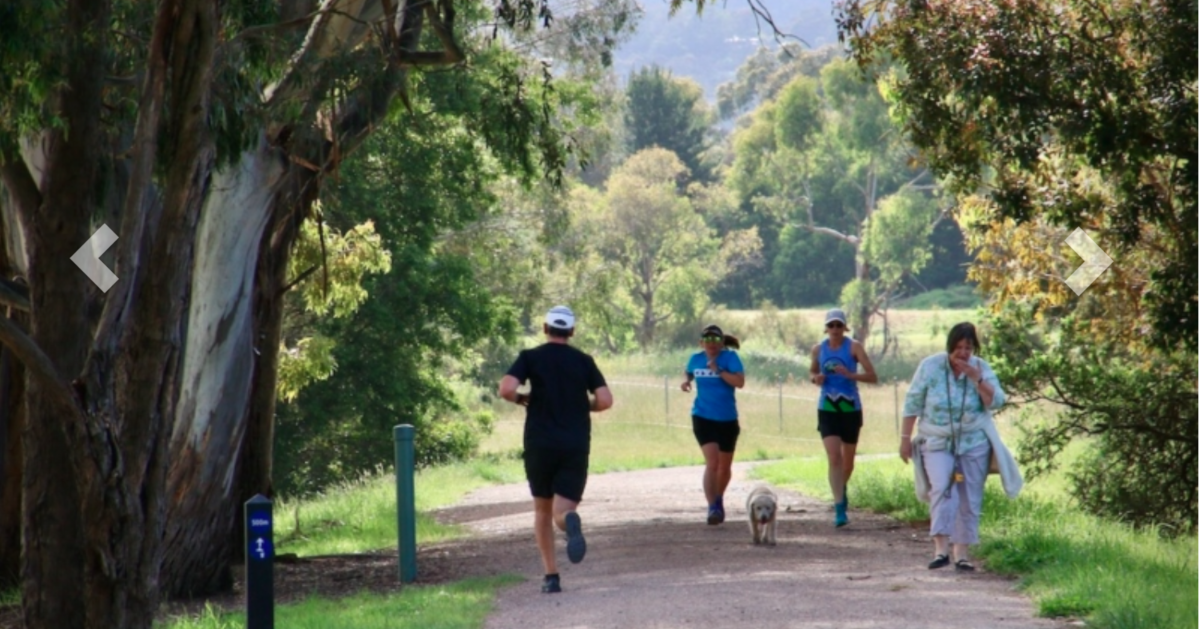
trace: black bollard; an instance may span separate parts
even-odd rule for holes
[[[273,555],[273,536],[272,501],[261,495],[256,495],[245,503],[245,537],[247,541],[246,564],[245,568],[246,590],[247,629],[274,629]]]

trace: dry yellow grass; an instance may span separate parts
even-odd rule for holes
[[[593,469],[600,471],[701,463],[702,459],[691,432],[691,407],[694,395],[679,391],[680,378],[669,379],[664,387],[664,378],[623,374],[609,375],[609,384],[616,402],[611,410],[593,416]],[[781,389],[766,382],[750,380],[746,388],[737,393],[742,432],[738,447],[740,458],[770,459],[823,455],[823,450],[816,428],[816,395],[819,388],[807,383],[785,384]],[[906,386],[862,386],[865,415],[859,450],[865,453],[894,451],[896,445],[896,397],[902,405]],[[509,452],[521,447],[524,410],[511,405],[501,407],[495,431],[483,444],[483,452]]]
[[[616,363],[624,369],[603,367],[616,404],[609,411],[593,415],[592,471],[598,472],[698,464],[703,461],[691,431],[691,408],[695,393],[683,393],[678,387],[683,378],[643,375],[649,355],[636,362],[641,369],[621,360]],[[775,459],[825,456],[816,427],[816,398],[819,388],[804,381],[773,385],[768,379],[750,377],[737,396],[742,433],[738,444],[738,459]],[[858,451],[863,454],[896,452],[898,447],[898,422],[908,386],[907,382],[859,386],[864,408],[864,423]],[[480,449],[486,453],[511,453],[521,448],[524,410],[504,402],[496,407],[498,421],[492,434],[485,439]],[[1005,437],[1015,434],[1011,425],[1012,415],[1003,415],[997,421]]]
[[[739,459],[777,459],[801,456],[814,457],[825,455],[816,428],[816,397],[819,389],[807,382],[807,349],[822,335],[824,310],[818,309],[738,311],[721,309],[709,318],[744,340],[743,352],[763,352],[780,358],[774,365],[796,378],[780,387],[772,382],[775,374],[747,372],[747,386],[737,394],[742,433],[738,445]],[[679,388],[688,351],[677,350],[663,354],[635,354],[598,359],[617,402],[612,410],[593,416],[592,469],[596,472],[703,463],[691,430],[690,412],[694,394],[683,393]],[[888,382],[859,386],[865,411],[858,452],[865,454],[896,452],[898,445],[898,421],[908,382],[891,382],[892,377],[904,379],[921,357],[940,350],[949,326],[972,317],[971,310],[940,310],[918,311],[893,310],[889,315],[890,331],[901,339],[902,358],[875,365]],[[503,402],[495,407],[498,423],[480,447],[484,453],[510,453],[521,448],[524,410]],[[1003,434],[1012,434],[1009,416],[998,419]]]

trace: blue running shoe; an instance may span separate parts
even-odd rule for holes
[[[565,522],[567,541],[566,549],[568,558],[571,563],[580,563],[583,559],[586,553],[586,542],[582,533],[580,516],[576,512],[572,511],[565,515]]]
[[[849,522],[845,509],[841,503],[836,504],[834,527],[841,527],[846,526]]]
[[[707,523],[710,525],[715,525],[719,523],[717,513],[717,508],[715,504],[709,506],[707,514]]]

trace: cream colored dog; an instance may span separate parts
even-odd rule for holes
[[[777,499],[774,493],[765,485],[759,485],[754,488],[747,497],[746,508],[754,544],[767,544],[772,546],[776,544],[776,523]]]

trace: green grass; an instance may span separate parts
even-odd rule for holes
[[[516,576],[502,576],[493,578],[470,579],[447,585],[407,587],[397,593],[387,595],[364,593],[335,600],[310,598],[298,603],[278,606],[276,610],[276,626],[299,629],[478,629],[493,605],[496,589],[520,581]],[[241,629],[246,624],[245,613],[235,612],[226,613],[209,607],[199,617],[181,618],[165,623],[156,624],[157,629]]]
[[[312,498],[297,500],[280,499],[275,506],[276,519],[277,553],[297,553],[302,556],[351,553],[393,547],[397,545],[396,490],[394,476],[381,470],[356,481],[340,484]],[[433,509],[453,503],[473,489],[489,484],[518,482],[524,479],[520,461],[494,457],[484,457],[472,461],[418,471],[414,481],[414,492],[417,512],[417,544],[424,544],[461,536],[460,528],[437,523],[429,513]]]
[[[960,284],[941,289],[936,289],[918,294],[904,300],[900,306],[906,309],[925,309],[938,308],[961,309],[973,308],[983,305],[983,299],[974,286]]]
[[[1156,531],[1138,530],[1083,514],[1064,496],[1060,484],[1035,481],[1015,500],[1006,499],[997,477],[989,477],[981,521],[981,543],[976,552],[993,572],[1020,575],[1022,586],[1035,602],[1039,616],[1086,617],[1089,627],[1104,629],[1190,629],[1198,626],[1197,601],[1197,538],[1164,540]],[[851,484],[851,505],[889,514],[911,522],[928,519],[928,506],[918,501],[912,487],[912,469],[895,458],[858,462]],[[824,461],[787,461],[758,467],[754,472],[764,480],[829,500]]]

